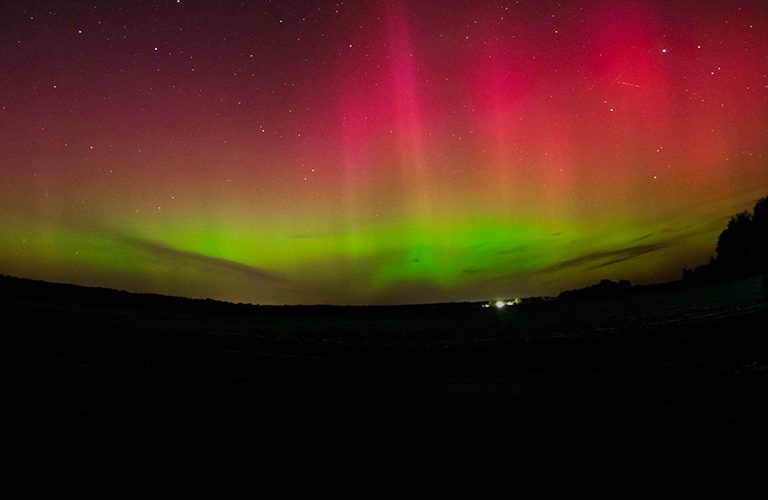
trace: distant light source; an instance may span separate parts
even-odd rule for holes
[[[496,303],[496,307],[500,309],[501,308],[502,308],[507,304],[503,301],[497,301]]]

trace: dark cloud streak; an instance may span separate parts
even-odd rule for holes
[[[281,284],[291,284],[293,281],[273,272],[221,258],[208,256],[193,252],[175,249],[155,242],[131,237],[112,235],[113,240],[140,250],[164,261],[171,262],[176,266],[185,265],[201,266],[230,271],[241,274],[253,279]]]
[[[601,261],[605,259],[612,259],[607,262],[602,262],[588,268],[594,269],[611,265],[616,263],[625,261],[669,246],[669,242],[661,242],[659,243],[633,246],[611,251],[595,252],[548,266],[536,271],[537,274],[543,274],[560,271],[564,269],[577,267],[582,265]]]

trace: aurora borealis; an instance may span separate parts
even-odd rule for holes
[[[176,0],[161,2],[4,1],[0,13],[0,273],[84,285],[263,304],[384,304],[477,300],[551,294],[608,279],[650,283],[679,279],[682,269],[707,262],[729,217],[768,195],[768,5],[761,1],[586,1],[582,2],[389,0],[219,2]]]

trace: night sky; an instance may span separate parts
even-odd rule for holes
[[[478,300],[553,294],[609,279],[645,284],[679,279],[683,268],[706,263],[730,217],[768,194],[768,4],[763,1],[483,1],[391,0],[231,2],[174,0],[166,1],[2,1],[0,17],[0,273],[83,285],[263,304],[384,304]]]

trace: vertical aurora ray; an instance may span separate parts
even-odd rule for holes
[[[477,125],[482,135],[492,138],[492,161],[495,179],[502,199],[509,205],[514,194],[514,173],[520,161],[520,146],[521,132],[517,123],[521,109],[521,102],[527,91],[521,75],[523,71],[523,62],[518,58],[513,57],[505,47],[509,41],[506,33],[501,30],[494,28],[485,33],[483,39],[483,49],[478,57],[472,61],[467,73],[474,76],[468,90],[480,115]]]
[[[423,126],[420,105],[420,90],[417,83],[414,53],[409,32],[409,14],[403,1],[396,1],[389,5],[386,15],[389,38],[390,60],[395,109],[395,119],[394,128],[396,136],[397,160],[400,168],[408,203],[404,232],[408,250],[406,262],[396,262],[381,271],[385,280],[393,278],[416,281],[432,277],[435,256],[433,250],[433,242],[430,237],[432,222],[431,183],[427,161],[423,149]]]

